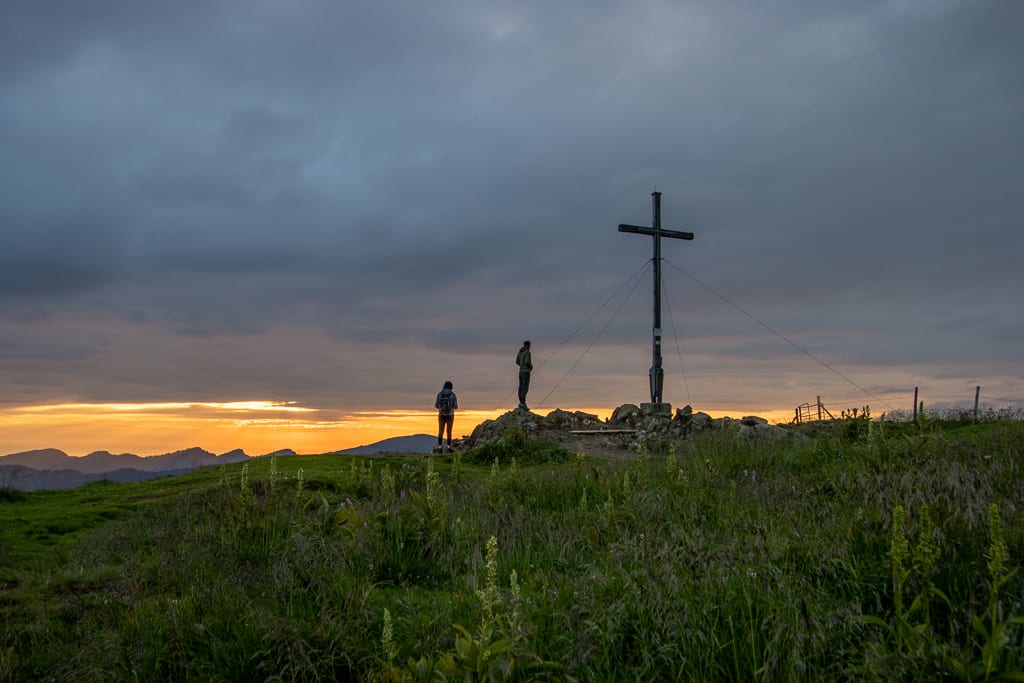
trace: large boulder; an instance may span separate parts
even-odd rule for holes
[[[677,409],[671,423],[669,430],[670,434],[675,438],[685,437],[708,429],[711,425],[712,419],[708,414],[701,412],[694,412],[689,404],[680,409]]]
[[[642,416],[640,409],[637,405],[631,404],[623,404],[614,410],[609,420],[609,426],[616,429],[635,429]]]
[[[570,412],[559,409],[556,409],[541,420],[541,424],[544,429],[579,430],[586,429],[597,429],[605,425],[598,416],[580,411]]]

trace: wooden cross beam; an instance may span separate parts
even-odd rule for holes
[[[648,227],[620,224],[617,229],[622,232],[653,236],[653,247],[654,281],[653,285],[654,303],[652,366],[649,371],[651,400],[653,404],[662,404],[664,375],[661,352],[661,237],[689,240],[694,240],[694,233],[661,229],[660,192],[652,192],[653,210],[653,227]]]

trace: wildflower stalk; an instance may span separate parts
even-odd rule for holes
[[[994,583],[999,582],[1006,577],[1009,556],[1003,533],[1001,519],[996,503],[992,503],[989,508],[988,515],[990,546],[985,556],[990,576]]]
[[[510,620],[512,629],[518,634],[521,628],[522,615],[520,610],[521,600],[521,590],[518,581],[518,576],[517,571],[513,569],[510,576],[511,608]]]
[[[441,485],[439,473],[434,468],[433,463],[433,459],[428,457],[427,460],[426,486],[426,498],[429,509],[433,509],[437,504]]]
[[[461,454],[457,452],[453,455],[451,470],[452,481],[459,482],[461,479]]]
[[[385,607],[383,616],[382,647],[386,662],[390,666],[397,656],[397,648],[394,641],[392,618],[389,609]]]
[[[947,658],[947,665],[962,680],[1022,680],[1021,672],[1015,656],[1013,630],[1024,625],[1024,617],[1017,616],[1003,617],[1000,596],[1001,589],[1016,573],[1017,569],[1009,570],[1010,558],[997,505],[993,503],[988,508],[989,546],[985,554],[990,581],[989,598],[986,614],[972,616],[971,623],[974,631],[982,637],[980,660],[970,664],[956,657]]]
[[[248,473],[249,463],[244,463],[241,470],[240,491],[240,496],[244,503],[248,498],[250,493],[248,479]]]
[[[303,493],[304,489],[304,472],[303,468],[299,468],[297,472],[297,477],[296,502],[299,502]]]
[[[381,499],[385,505],[390,505],[395,499],[395,479],[392,471],[390,465],[385,465],[381,472],[380,489]]]
[[[893,514],[893,523],[890,538],[890,549],[889,553],[892,567],[893,593],[893,598],[896,615],[897,623],[902,622],[904,614],[903,605],[903,592],[904,584],[909,572],[904,567],[907,560],[910,556],[909,543],[904,534],[905,520],[905,510],[902,505],[897,505]],[[902,637],[899,642],[902,646]]]
[[[642,441],[636,445],[637,460],[641,462],[645,460],[648,450],[646,444]]]
[[[985,555],[991,583],[989,600],[990,634],[995,633],[997,628],[1000,609],[999,596],[1000,589],[1012,576],[1016,570],[1008,572],[1009,555],[1004,536],[998,506],[994,502],[989,506],[988,515],[990,545]]]
[[[489,642],[492,634],[496,609],[500,604],[500,599],[497,582],[497,563],[498,543],[496,537],[492,535],[486,542],[485,564],[486,570],[485,588],[475,591],[481,603],[482,616],[478,633],[479,640],[484,643]]]
[[[926,583],[923,590],[924,602],[922,606],[925,610],[925,623],[930,625],[930,615],[929,602],[934,595],[939,593],[932,580],[932,576],[937,566],[941,551],[935,540],[928,506],[923,504],[920,514],[920,528],[918,542],[913,554],[913,565],[915,574]]]
[[[665,463],[667,478],[670,483],[675,480],[679,471],[678,459],[677,458],[675,443],[670,443],[668,448],[669,452]]]
[[[426,513],[436,522],[442,522],[446,516],[446,502],[443,498],[442,491],[442,484],[440,475],[434,468],[433,458],[427,458],[426,487]],[[434,526],[435,530],[439,527]]]

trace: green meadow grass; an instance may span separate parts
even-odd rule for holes
[[[132,484],[97,483],[73,490],[22,494],[0,489],[0,681],[295,681],[571,680],[594,681],[1024,680],[1024,579],[1018,570],[1024,550],[1024,422],[931,422],[920,428],[850,419],[808,440],[758,444],[716,433],[611,461],[524,440],[519,434],[487,449],[457,456],[359,457],[328,455],[266,459]]]

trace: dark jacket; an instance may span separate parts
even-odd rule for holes
[[[524,345],[519,351],[516,358],[516,364],[519,366],[520,372],[529,372],[533,370],[531,351]]]

